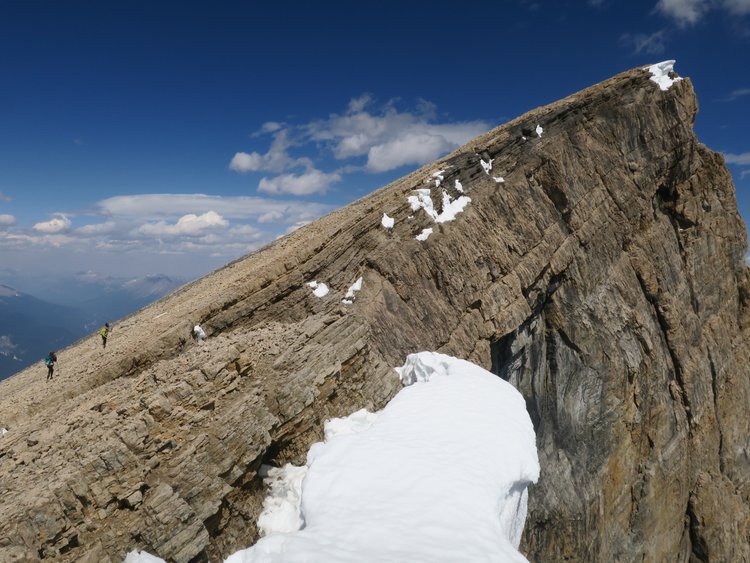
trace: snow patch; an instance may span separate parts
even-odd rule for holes
[[[316,297],[321,298],[328,294],[329,290],[328,286],[324,283],[320,283],[316,281],[311,281],[306,284],[313,289],[313,293]]]
[[[359,277],[348,289],[342,302],[343,303],[348,305],[352,304],[355,298],[355,293],[361,290],[363,279],[362,277]]]
[[[395,221],[394,218],[389,217],[386,213],[383,213],[383,218],[382,216],[381,222],[382,226],[387,229],[392,229],[394,225]]]
[[[444,223],[449,222],[455,219],[458,213],[462,212],[471,200],[468,196],[461,196],[454,200],[445,192],[443,192],[443,197],[442,212],[436,217],[435,221],[438,223]]]
[[[433,203],[430,194],[430,189],[424,188],[415,189],[416,195],[408,196],[407,200],[410,205],[412,211],[416,211],[422,209],[434,220],[436,219],[438,214],[434,209]]]
[[[505,182],[504,177],[500,176],[496,177],[493,177],[493,180],[497,183],[503,183]]]
[[[492,169],[492,164],[494,159],[489,159],[489,161],[487,162],[480,158],[480,163],[485,173],[489,175],[489,174]]]
[[[337,563],[356,561],[429,561],[439,563],[462,561],[527,561],[517,550],[527,513],[527,484],[538,481],[539,469],[533,427],[522,396],[508,383],[472,363],[433,352],[408,355],[404,366],[396,370],[407,386],[381,411],[372,414],[363,409],[345,418],[329,421],[325,427],[325,442],[314,444],[308,454],[304,480],[298,478],[305,468],[277,470],[271,494],[284,502],[264,502],[265,521],[282,523],[279,529],[266,528],[267,535],[254,546],[231,555],[225,563],[248,563],[276,561],[322,561]],[[284,512],[298,506],[299,516],[274,519],[266,507]],[[295,479],[301,483],[301,503],[296,501]],[[156,560],[132,560],[127,563],[151,563]],[[292,521],[299,522],[297,530],[288,530]],[[472,463],[461,463],[469,451]]]
[[[430,193],[430,189],[416,189],[417,194],[407,198],[412,210],[423,209],[428,216],[436,223],[445,223],[454,220],[458,213],[462,212],[471,200],[468,196],[460,196],[454,201],[447,192],[443,191],[442,212],[437,214]]]
[[[682,80],[682,77],[670,77],[670,74],[674,72],[673,69],[676,60],[667,60],[647,67],[643,67],[643,70],[648,70],[652,75],[650,79],[659,85],[660,89],[664,91],[668,90],[675,82]]]
[[[297,531],[302,527],[304,523],[301,517],[302,482],[307,472],[308,466],[299,467],[287,463],[284,467],[278,468],[264,465],[260,467],[259,474],[263,479],[263,484],[270,488],[268,495],[264,500],[262,509],[257,522],[259,531],[262,536],[272,533],[285,533]]]
[[[463,187],[461,183],[457,178],[455,181],[455,188],[458,192],[463,193]]]
[[[415,236],[415,239],[419,241],[424,241],[433,233],[433,229],[431,228],[424,228],[419,235]]]
[[[535,129],[535,131],[540,138],[542,137],[543,129],[543,128],[538,124]]]
[[[0,428],[0,437],[7,433],[9,431],[5,428]]]
[[[123,563],[166,563],[163,559],[150,554],[145,551],[134,550],[128,553],[124,559]]]
[[[444,177],[443,175],[445,171],[443,170],[438,170],[432,174],[432,176],[435,180],[435,187],[439,187]]]

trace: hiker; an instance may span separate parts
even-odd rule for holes
[[[57,361],[57,357],[54,351],[50,351],[44,361],[48,369],[47,380],[51,380],[53,377],[54,366]]]
[[[194,340],[200,343],[206,338],[206,334],[199,324],[196,324],[193,328],[192,332],[192,336]]]
[[[104,327],[100,330],[100,336],[101,334],[103,348],[106,348],[107,339],[109,334],[111,331],[109,323],[105,323]]]

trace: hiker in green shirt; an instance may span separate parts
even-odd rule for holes
[[[109,334],[111,331],[109,324],[110,323],[105,323],[104,327],[100,330],[100,334],[102,339],[102,344],[103,348],[106,348],[107,339]]]

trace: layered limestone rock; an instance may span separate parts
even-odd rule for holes
[[[743,261],[745,230],[735,206],[734,188],[721,156],[698,143],[691,128],[698,105],[689,79],[662,90],[646,69],[634,69],[489,132],[447,157],[192,284],[115,325],[105,352],[94,335],[59,353],[59,376],[48,383],[40,363],[0,384],[0,426],[10,430],[0,438],[0,560],[120,561],[128,550],[140,548],[172,561],[218,560],[257,539],[256,521],[264,493],[257,471],[261,463],[303,462],[309,444],[321,438],[322,421],[363,408],[380,409],[399,387],[393,370],[411,351],[436,350],[477,362],[522,390],[536,427],[542,475],[530,492],[529,515],[521,549],[532,561],[750,560],[750,275]],[[434,221],[463,195],[471,200],[452,222]],[[190,340],[190,329],[199,321],[209,338],[200,344]],[[361,276],[363,281],[351,304],[342,303],[346,291]],[[326,283],[330,293],[317,298],[308,282]],[[396,221],[391,229],[382,226],[383,212]],[[426,205],[429,192],[435,213],[411,206]],[[432,228],[426,241],[415,238]]]

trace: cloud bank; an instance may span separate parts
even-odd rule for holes
[[[62,257],[62,250],[70,251],[72,256],[114,255],[138,254],[140,262],[148,255],[192,255],[198,263],[207,257],[226,262],[253,251],[272,241],[282,233],[312,221],[333,209],[331,205],[315,202],[245,196],[233,197],[199,194],[141,194],[107,198],[96,203],[88,213],[74,216],[66,213],[55,213],[49,220],[37,223],[30,229],[17,228],[15,216],[0,214],[0,249],[24,252],[28,250],[55,249],[55,256]]]
[[[229,222],[220,215],[214,211],[209,211],[201,215],[187,214],[179,218],[175,224],[170,224],[164,221],[153,223],[144,224],[137,229],[139,233],[158,237],[167,236],[187,236],[191,237],[201,235],[207,231],[213,229],[227,226]]]
[[[258,181],[258,192],[277,195],[309,196],[315,194],[325,194],[333,185],[342,181],[349,172],[383,173],[408,165],[418,166],[432,161],[462,145],[491,127],[484,121],[438,122],[435,105],[421,99],[412,111],[398,110],[392,101],[378,107],[370,95],[366,94],[350,100],[345,111],[296,125],[268,122],[254,136],[273,135],[267,152],[236,152],[230,161],[229,168],[238,173],[271,172],[276,176],[265,176]],[[331,158],[342,166],[328,172],[321,170],[318,161]],[[319,152],[317,159],[308,156],[292,156],[291,151]]]
[[[284,194],[290,194],[299,196],[315,194],[324,194],[331,185],[341,180],[341,175],[338,173],[325,173],[314,169],[298,175],[293,173],[280,175],[270,179],[263,177],[258,186],[258,191],[260,192],[279,195]]]
[[[440,118],[433,104],[420,100],[410,108],[397,107],[395,100],[380,104],[367,94],[350,100],[342,111],[296,123],[272,120],[265,123],[249,137],[250,147],[241,147],[229,158],[228,169],[247,178],[256,195],[228,196],[194,193],[157,193],[118,195],[100,200],[87,209],[72,211],[61,210],[29,228],[19,227],[13,215],[0,214],[0,248],[19,252],[49,250],[56,260],[64,262],[63,256],[77,256],[79,260],[107,255],[116,260],[127,255],[129,261],[148,262],[155,255],[194,256],[196,263],[206,263],[206,257],[229,262],[313,221],[347,200],[346,194],[334,203],[325,203],[322,197],[336,190],[356,174],[380,174],[406,166],[416,166],[435,160],[489,129],[490,125],[482,121],[452,121]]]

